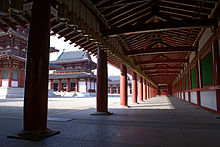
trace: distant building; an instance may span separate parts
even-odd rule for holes
[[[96,86],[96,77],[91,70],[95,70],[97,67],[96,63],[92,61],[90,55],[87,53],[83,51],[72,51],[70,52],[64,52],[60,55],[56,61],[51,61],[50,64],[55,65],[62,67],[62,68],[55,71],[51,74],[49,75],[50,83],[50,88],[52,89],[56,92],[62,92],[60,91],[67,92],[75,92],[80,93],[95,92]]]
[[[111,94],[120,94],[120,76],[108,76],[108,93]],[[129,77],[128,78],[127,80],[128,84],[128,94],[131,94],[132,90],[131,92],[132,89],[131,88],[131,81]]]
[[[18,28],[15,32],[13,29],[9,29],[6,33],[0,30],[0,98],[6,98],[11,97],[9,98],[18,97],[23,97],[24,95],[24,90],[25,72],[26,52],[27,52],[28,32],[28,30],[20,27],[18,27]],[[56,52],[59,51],[54,48],[51,48],[50,52]]]

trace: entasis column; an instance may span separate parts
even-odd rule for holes
[[[147,100],[147,96],[146,85],[146,80],[144,78],[143,83],[143,99],[146,100]]]
[[[139,76],[138,89],[138,97],[140,102],[144,101],[143,100],[143,80],[141,76]]]
[[[24,111],[23,130],[19,133],[17,137],[24,139],[35,140],[35,141],[40,140],[46,137],[56,134],[60,132],[54,132],[47,128],[47,122],[48,100],[48,84],[49,62],[50,40],[50,0],[37,0],[33,1],[32,10],[32,14],[29,32],[28,47],[27,51],[26,70],[25,90],[24,101]]]
[[[127,106],[127,67],[121,63],[120,66],[121,73],[120,78],[120,105],[123,106]]]
[[[137,76],[135,72],[133,70],[132,75],[132,101],[133,103],[137,103]]]

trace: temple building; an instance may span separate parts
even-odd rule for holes
[[[50,64],[55,65],[62,67],[62,69],[55,70],[52,74],[49,75],[50,83],[50,88],[54,90],[54,92],[71,92],[76,95],[80,96],[91,94],[95,94],[96,84],[96,77],[92,71],[96,69],[97,67],[96,63],[92,61],[90,55],[87,53],[83,51],[71,51],[69,52],[64,52],[60,55],[56,61],[50,61]]]
[[[108,76],[108,93],[111,94],[120,94],[120,76]],[[132,93],[131,84],[131,80],[128,76],[127,81],[128,83],[127,84],[128,88],[127,86],[128,90],[128,94],[131,94]]]
[[[28,38],[28,29],[24,29],[20,27],[18,27],[16,31],[10,28],[7,32],[0,30],[0,98],[4,98],[23,97],[24,95],[24,91],[25,71],[25,67],[26,57]],[[54,48],[50,48],[50,52],[55,52],[59,51]]]

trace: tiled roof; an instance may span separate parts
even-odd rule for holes
[[[83,59],[86,55],[87,57],[87,53],[83,51],[71,51],[69,52],[64,52],[59,56],[57,60],[59,61],[62,60],[68,60],[79,59]]]
[[[82,77],[95,76],[90,73],[73,73],[71,74],[51,74],[50,73],[49,78],[75,78]]]

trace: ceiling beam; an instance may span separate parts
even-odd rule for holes
[[[164,31],[181,29],[194,28],[205,28],[210,27],[216,24],[216,20],[211,18],[206,18],[208,19],[194,19],[184,20],[166,21],[156,22],[152,22],[145,24],[136,25],[132,26],[128,26],[116,28],[109,29],[106,34],[110,37],[114,37],[118,35],[125,35],[141,33],[152,32]]]
[[[176,69],[174,70],[179,70],[183,67],[177,66],[166,66],[168,67],[164,66],[160,66],[162,67],[148,67],[142,68],[140,69],[144,71],[145,70],[149,71],[150,70],[158,70],[165,69],[169,70]]]
[[[161,59],[163,60],[159,59],[161,60],[147,60],[136,62],[137,65],[147,64],[160,63],[178,63],[176,62],[181,63],[186,63],[189,61],[186,59]]]
[[[192,51],[196,51],[197,47],[193,46],[180,46],[174,47],[169,46],[169,47],[152,48],[141,49],[137,50],[131,50],[126,52],[128,56],[141,55],[147,54],[158,53],[176,52],[181,52]]]

